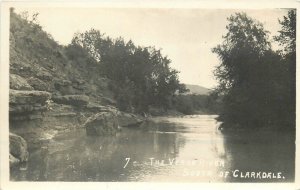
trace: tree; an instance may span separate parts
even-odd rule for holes
[[[282,46],[283,46],[283,50],[279,52],[281,56],[284,67],[286,72],[285,81],[285,99],[286,99],[284,108],[286,109],[284,114],[286,122],[291,128],[295,128],[296,110],[296,9],[291,9],[293,10],[289,10],[287,16],[283,16],[283,20],[278,20],[281,25],[281,30],[279,31],[279,35],[274,37],[275,40]]]
[[[228,32],[223,38],[224,40],[222,44],[213,49],[213,52],[218,54],[221,64],[215,69],[215,75],[219,81],[217,92],[223,96],[223,103],[219,119],[223,122],[223,127],[255,128],[266,127],[280,129],[285,129],[293,127],[291,120],[293,114],[290,114],[294,107],[292,106],[294,93],[292,90],[294,85],[293,80],[295,76],[294,69],[291,65],[295,65],[295,62],[291,61],[292,54],[295,49],[294,28],[288,28],[296,26],[291,22],[296,16],[290,12],[288,17],[284,17],[284,21],[279,21],[282,25],[282,29],[279,36],[275,38],[282,44],[286,45],[284,54],[272,51],[268,37],[268,32],[264,30],[263,25],[257,21],[250,18],[244,13],[237,13],[228,19],[229,23],[226,28]]]
[[[215,47],[212,51],[217,54],[220,59],[222,63],[218,66],[214,73],[217,78],[219,82],[219,89],[224,93],[225,93],[234,86],[245,81],[248,67],[252,66],[251,65],[252,59],[258,58],[263,55],[266,51],[270,49],[270,44],[267,40],[267,36],[268,32],[264,30],[262,24],[257,21],[250,18],[244,13],[236,13],[235,15],[231,16],[227,19],[230,23],[225,27],[228,31],[226,35],[222,37],[224,40],[222,44]],[[249,60],[244,58],[251,58]]]
[[[180,84],[178,77],[178,72],[170,67],[171,60],[161,54],[160,50],[155,49],[155,47],[146,47],[136,46],[131,40],[127,42],[121,37],[114,39],[107,37],[99,31],[94,29],[92,29],[84,33],[79,33],[75,35],[72,41],[72,44],[83,48],[99,63],[99,67],[102,75],[112,80],[114,83],[112,87],[118,107],[124,111],[143,112],[148,111],[148,107],[151,105],[167,109],[171,107],[172,101],[174,98],[175,93],[182,92],[185,90],[184,85]]]
[[[255,67],[263,61],[262,59],[270,49],[270,44],[268,40],[268,32],[264,30],[263,25],[257,21],[248,17],[245,13],[237,13],[228,18],[229,24],[225,27],[228,31],[226,35],[222,37],[224,40],[222,44],[212,49],[214,53],[216,53],[221,61],[221,64],[216,69],[214,73],[219,82],[218,91],[224,95],[223,102],[223,109],[220,115],[220,119],[226,123],[233,126],[237,124],[246,127],[251,122],[257,124],[256,116],[254,114],[259,107],[257,99],[261,96],[257,92],[257,88],[261,80],[262,74]]]
[[[279,20],[279,24],[280,23],[282,28],[281,29],[279,32],[279,35],[274,37],[274,38],[280,45],[284,47],[284,51],[281,53],[284,55],[292,54],[295,53],[296,49],[296,10],[294,9],[289,11],[288,10],[288,15],[283,17],[283,20]]]

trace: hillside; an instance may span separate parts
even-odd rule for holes
[[[27,146],[29,151],[44,146],[56,135],[62,132],[77,128],[84,127],[87,120],[91,118],[96,120],[99,114],[108,112],[114,114],[114,119],[118,121],[118,125],[105,125],[104,128],[108,129],[114,127],[131,125],[132,123],[139,122],[136,115],[132,115],[121,112],[115,107],[115,102],[113,94],[110,89],[111,81],[105,77],[101,76],[96,62],[84,51],[81,48],[72,46],[61,46],[33,20],[26,19],[14,13],[12,9],[10,17],[10,75],[9,106],[10,151],[10,161],[13,163],[28,160]]]
[[[38,25],[31,21],[22,18],[13,12],[11,14],[10,43],[10,73],[17,75],[18,78],[22,77],[34,90],[45,91],[50,92],[54,96],[75,95],[86,95],[90,97],[93,102],[97,102],[102,104],[106,104],[107,97],[112,97],[111,93],[108,89],[108,80],[100,76],[95,64],[94,62],[88,61],[89,56],[79,51],[76,52],[78,57],[81,56],[82,60],[77,62],[72,60],[71,53],[72,49],[61,46],[47,33]]]
[[[189,92],[186,94],[190,94],[203,95],[207,95],[212,91],[209,89],[198,85],[186,84],[185,84],[187,89],[189,89]]]

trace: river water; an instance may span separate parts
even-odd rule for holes
[[[62,134],[54,138],[47,147],[31,152],[28,163],[11,169],[10,178],[14,181],[112,181],[172,182],[293,182],[295,169],[295,143],[287,134],[271,132],[263,133],[255,131],[251,133],[241,133],[225,134],[218,130],[219,123],[215,119],[216,115],[194,115],[174,118],[166,117],[156,118],[145,123],[140,128],[124,128],[114,137],[93,137],[87,136],[84,129],[80,129]]]

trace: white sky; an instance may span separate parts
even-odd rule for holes
[[[109,9],[93,8],[30,8],[26,7],[26,9],[16,8],[16,12],[25,11],[39,13],[38,19],[40,24],[44,30],[51,34],[56,41],[63,45],[67,45],[71,40],[75,32],[83,32],[92,28],[98,29],[113,38],[121,36],[126,40],[132,39],[136,45],[147,46],[154,46],[157,48],[162,48],[163,54],[168,56],[172,61],[171,66],[180,71],[179,77],[181,82],[191,84],[195,84],[210,88],[214,87],[218,84],[213,76],[214,67],[220,63],[216,54],[211,53],[211,49],[222,42],[222,37],[226,32],[227,17],[236,12],[242,11],[263,23],[266,30],[271,32],[270,36],[277,35],[277,31],[281,29],[277,20],[287,14],[287,10],[278,9],[245,10],[205,9],[149,9],[113,8]]]

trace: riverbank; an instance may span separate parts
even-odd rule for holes
[[[74,100],[68,105],[64,103],[59,104],[52,101],[51,96],[48,96],[49,92],[46,98],[36,98],[38,93],[43,94],[42,92],[28,91],[21,91],[11,90],[10,99],[11,97],[10,106],[10,134],[18,136],[17,141],[20,141],[14,146],[10,146],[10,163],[13,164],[28,160],[22,158],[20,151],[27,152],[31,152],[38,149],[46,149],[54,137],[79,128],[84,128],[87,121],[101,113],[109,113],[114,115],[113,119],[119,125],[114,127],[126,127],[141,123],[145,118],[139,115],[136,115],[123,112],[112,106],[105,106],[93,104],[92,103],[80,104]],[[45,109],[32,109],[29,105],[35,105],[39,102],[39,107],[45,107]],[[99,127],[107,128],[112,127],[102,123]]]
[[[98,135],[94,132],[88,132],[96,130],[100,127],[105,132],[106,128],[114,128],[109,124],[115,120],[116,120],[118,127],[114,129],[119,130],[123,127],[129,127],[134,128],[139,126],[143,121],[158,121],[162,118],[175,118],[194,117],[191,115],[185,115],[174,110],[166,111],[163,115],[157,116],[146,114],[143,116],[135,114],[122,112],[112,106],[107,106],[97,105],[90,103],[80,104],[74,100],[69,105],[65,104],[60,104],[53,102],[50,95],[47,99],[43,99],[44,103],[40,102],[43,105],[47,107],[44,111],[36,110],[29,112],[22,107],[24,107],[21,102],[26,100],[23,96],[14,96],[13,94],[17,90],[11,90],[11,96],[14,101],[11,101],[10,110],[10,133],[17,135],[26,142],[26,151],[31,152],[40,149],[48,149],[48,146],[55,137],[60,136],[73,130],[87,127],[87,121],[96,120],[96,122],[92,121],[94,125],[86,132],[89,134]],[[101,123],[101,122],[96,114],[107,113],[115,115],[109,119],[108,123]],[[12,154],[11,159],[11,163],[12,165],[21,161],[20,157],[16,156],[17,154]],[[16,152],[16,149],[25,149],[18,147],[11,147],[10,153]],[[31,100],[30,93],[26,92],[27,100]],[[17,94],[22,94],[20,90]],[[112,134],[102,134],[106,136]],[[14,160],[19,158],[19,161]],[[18,110],[17,114],[15,110]]]

